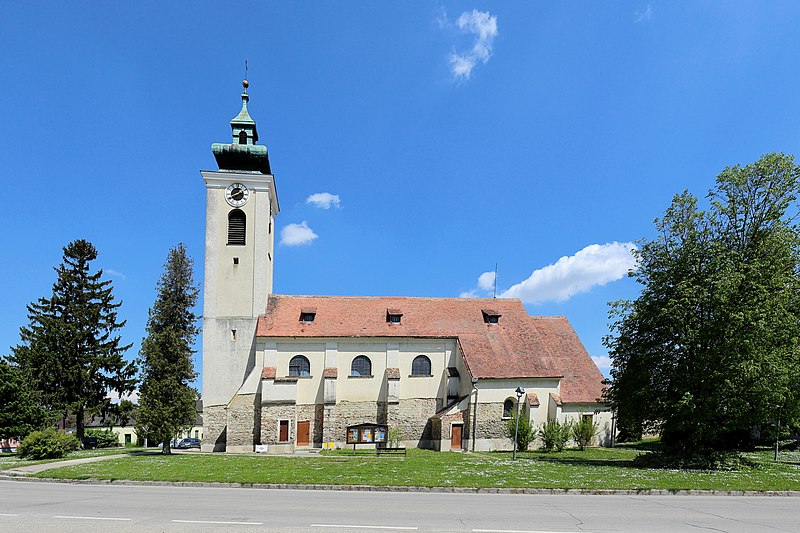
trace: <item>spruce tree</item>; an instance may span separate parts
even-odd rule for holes
[[[197,376],[192,361],[194,339],[199,332],[198,317],[193,311],[200,291],[193,281],[193,261],[188,256],[184,245],[180,244],[169,251],[162,275],[157,284],[157,298],[150,311],[147,326],[147,336],[143,339],[139,361],[141,372],[140,400],[136,423],[137,434],[162,443],[162,453],[170,454],[169,442],[178,432],[191,427],[194,423],[198,393],[190,384]]]
[[[40,298],[27,306],[29,322],[28,326],[20,328],[21,344],[13,348],[12,360],[30,379],[33,389],[39,392],[41,401],[44,406],[65,416],[74,415],[76,419],[77,438],[82,439],[84,435],[84,418],[104,405],[108,391],[115,391],[120,395],[131,392],[135,385],[135,365],[124,360],[124,354],[131,345],[123,345],[117,332],[125,325],[125,321],[118,321],[117,310],[122,302],[115,302],[111,280],[102,280],[103,270],[92,272],[90,263],[97,258],[97,249],[87,240],[76,240],[64,247],[62,263],[56,268],[57,278],[49,298]]]
[[[23,438],[33,431],[43,429],[47,420],[47,411],[40,405],[39,396],[31,387],[29,381],[20,368],[4,360],[0,360],[0,439],[17,438]]]

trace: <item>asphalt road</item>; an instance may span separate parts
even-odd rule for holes
[[[85,485],[13,481],[0,481],[0,531],[72,531],[79,532],[110,531],[311,531],[316,533],[352,531],[443,531],[483,533],[518,532],[695,532],[699,531],[734,532],[800,532],[800,497],[526,495],[313,491],[157,486]]]

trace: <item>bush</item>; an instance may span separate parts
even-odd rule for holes
[[[393,427],[388,430],[388,441],[387,443],[389,447],[397,448],[400,447],[400,444],[403,439],[403,433],[401,429],[396,427]]]
[[[42,431],[36,431],[31,433],[19,444],[17,452],[20,457],[34,459],[46,459],[59,458],[64,456],[71,451],[77,450],[80,446],[78,439],[73,435],[60,432],[53,429],[47,429]]]
[[[85,437],[97,438],[97,447],[100,448],[117,447],[119,444],[119,439],[116,433],[110,430],[90,429],[85,429]]]
[[[572,425],[572,437],[580,450],[584,450],[587,446],[591,445],[598,429],[598,424],[593,422],[593,418],[590,416],[580,416],[577,422]]]
[[[536,432],[527,416],[522,416],[519,420],[519,424],[517,434],[517,451],[525,451],[528,449],[529,445],[536,437]],[[507,422],[506,431],[507,437],[513,442],[516,428],[516,413],[512,413],[512,417]]]
[[[558,420],[554,419],[548,421],[542,425],[538,433],[542,441],[542,450],[549,452],[554,449],[559,452],[563,450],[571,436],[572,430],[571,431],[572,424],[569,422],[560,423]]]

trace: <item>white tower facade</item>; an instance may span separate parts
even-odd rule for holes
[[[274,238],[274,221],[279,209],[274,177],[271,172],[266,146],[256,144],[258,137],[256,125],[246,109],[249,98],[245,80],[240,113],[231,121],[233,140],[231,144],[214,143],[211,148],[220,169],[213,171],[200,171],[206,186],[206,224],[203,327],[203,355],[204,451],[252,451],[253,440],[252,417],[248,424],[237,423],[254,415],[260,406],[260,399],[247,378],[256,370],[255,332],[258,316],[264,313],[273,284]]]

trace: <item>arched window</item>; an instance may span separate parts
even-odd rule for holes
[[[412,363],[412,376],[431,376],[431,364],[430,360],[427,356],[423,355],[419,355],[415,357]]]
[[[246,216],[244,212],[238,209],[234,209],[229,213],[228,220],[228,245],[244,245],[245,243]]]
[[[504,401],[503,408],[503,418],[510,418],[514,415],[516,404],[516,400],[509,398]]]
[[[363,355],[359,355],[352,361],[351,368],[351,376],[359,376],[363,377],[372,375],[371,366],[371,362],[369,358]]]
[[[238,144],[242,145],[246,145],[247,144],[247,140],[248,138],[247,133],[245,130],[241,130],[238,135]]]
[[[296,355],[290,360],[289,365],[289,376],[310,376],[310,362],[305,356],[301,355]]]

